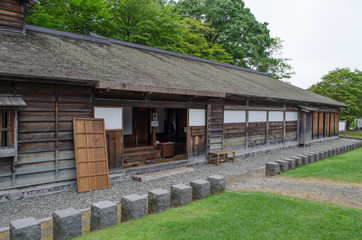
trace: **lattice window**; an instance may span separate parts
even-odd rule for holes
[[[0,148],[11,147],[15,146],[14,145],[14,118],[15,114],[14,110],[4,109],[0,109]]]

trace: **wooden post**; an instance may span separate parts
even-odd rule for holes
[[[206,154],[209,154],[210,150],[211,142],[211,104],[208,104],[207,107],[207,111],[206,128],[207,126],[206,132],[207,130],[206,139],[207,146],[206,149]]]
[[[249,121],[248,116],[249,116],[249,112],[247,109],[245,112],[246,117],[245,115],[246,119],[245,132],[245,150],[249,149],[248,148],[248,125]]]
[[[249,111],[250,110],[246,109],[245,114],[245,150],[249,149],[248,148],[248,130],[249,116],[248,118],[249,114]],[[246,100],[246,108],[247,108],[249,107],[249,100]]]
[[[16,176],[16,167],[15,167],[18,160],[18,110],[14,110],[14,152],[15,150],[13,163],[12,170],[12,178],[11,182],[12,186],[15,186]]]
[[[154,148],[156,147],[156,143],[157,139],[156,133],[157,127],[152,127],[152,141]],[[157,111],[156,108],[152,108],[152,112],[153,114],[156,113],[157,115]],[[152,115],[152,121],[154,120]]]
[[[268,135],[269,121],[269,111],[265,111],[267,112],[266,121],[266,128],[265,139],[265,143],[267,147],[269,144]]]
[[[286,113],[287,112],[283,111],[283,134],[282,132],[283,138],[283,145],[285,143],[286,133]]]
[[[345,125],[344,134],[344,138],[346,138],[347,124],[347,120],[345,120]]]
[[[55,104],[55,114],[54,112],[55,118],[55,123],[54,121],[55,127],[55,146],[54,144],[55,153],[54,151],[55,157],[55,170],[56,180],[60,179],[59,178],[59,163],[58,159],[59,151],[58,153],[59,137],[59,133],[58,135],[59,129],[59,100],[58,102],[59,95],[57,87],[57,85],[54,86]]]

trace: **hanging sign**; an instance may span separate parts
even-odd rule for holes
[[[158,123],[160,122],[157,121],[152,121],[151,123],[151,127],[158,127]]]

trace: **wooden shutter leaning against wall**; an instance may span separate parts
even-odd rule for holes
[[[109,178],[109,174],[107,156],[107,147],[106,142],[104,120],[102,119],[92,119],[77,118],[73,119],[74,139],[74,146],[76,166],[77,179],[78,193],[83,192],[100,189],[110,188]]]

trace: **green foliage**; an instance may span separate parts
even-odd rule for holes
[[[183,36],[183,41],[181,47],[184,53],[195,56],[212,60],[227,63],[232,63],[232,58],[225,50],[222,45],[218,44],[209,43],[204,36],[212,32],[212,29],[206,24],[201,23],[201,22],[191,18],[184,18],[181,22],[184,26],[186,30]]]
[[[346,137],[351,138],[357,138],[362,139],[362,132],[356,131],[348,131],[347,129],[346,133]],[[344,137],[344,132],[340,132],[339,135],[339,137]]]
[[[308,90],[335,100],[345,104],[349,105],[349,109],[343,108],[340,109],[340,119],[348,120],[348,125],[356,119],[362,117],[362,72],[357,69],[352,71],[348,68],[337,68],[322,77],[322,81],[318,83],[311,86]]]
[[[336,156],[330,157],[321,161],[299,168],[282,173],[282,175],[296,177],[314,177],[332,179],[350,182],[362,183],[362,171],[361,173],[362,165],[362,148],[361,148]]]
[[[95,0],[44,0],[41,5],[36,5],[29,12],[27,18],[28,23],[45,27],[79,33],[86,34],[93,32],[104,36],[172,51],[200,57],[221,62],[230,63],[232,59],[231,57],[220,44],[214,44],[207,41],[202,33],[209,33],[213,31],[206,25],[193,19],[181,19],[179,15],[175,12],[171,2],[164,0]]]
[[[78,239],[155,239],[203,239],[217,240],[222,239],[360,239],[362,224],[360,220],[362,211],[357,209],[347,208],[319,202],[259,192],[229,192],[216,195],[200,201],[195,201],[183,207],[171,209],[161,213],[149,215],[141,219],[120,224],[77,238]]]
[[[255,69],[264,72],[268,72],[273,77],[280,79],[290,78],[293,73],[291,70],[291,66],[287,63],[288,59],[276,58],[272,55],[276,52],[280,50],[282,46],[281,41],[277,38],[272,38],[267,27],[268,23],[262,23],[258,22],[248,8],[245,8],[243,0],[183,0],[176,3],[176,10],[184,17],[188,17],[196,19],[200,21],[209,23],[213,31],[204,34],[208,42],[221,44],[225,49],[233,58],[233,64],[247,68]]]
[[[110,16],[108,9],[108,4],[103,0],[42,0],[40,5],[37,4],[27,12],[27,22],[36,25],[55,29],[62,30],[84,34],[88,34],[90,31],[100,34],[107,35],[110,27],[108,20]]]

